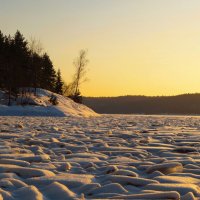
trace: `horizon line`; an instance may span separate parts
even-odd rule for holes
[[[125,97],[153,97],[151,98],[156,97],[173,97],[187,95],[200,95],[200,92],[196,92],[194,93],[184,93],[180,94],[168,95],[133,95],[135,94],[130,95],[126,95],[112,96],[87,96],[83,95],[83,98],[110,98]]]

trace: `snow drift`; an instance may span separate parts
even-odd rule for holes
[[[46,116],[59,117],[74,116],[85,117],[98,116],[98,114],[96,113],[91,109],[84,105],[76,103],[72,100],[71,99],[55,93],[53,93],[47,90],[41,89],[37,89],[37,96],[32,95],[28,97],[28,101],[33,105],[27,105],[23,106],[21,105],[17,105],[17,101],[14,105],[10,106],[4,105],[0,105],[0,116]],[[58,104],[54,105],[49,101],[52,95],[56,97],[57,99]],[[0,97],[3,98],[3,93],[4,92],[0,91]],[[22,100],[19,97],[18,102]]]

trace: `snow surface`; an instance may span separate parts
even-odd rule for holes
[[[74,101],[68,98],[58,94],[53,93],[47,90],[37,88],[37,97],[33,96],[35,95],[28,97],[28,101],[35,105],[22,106],[18,105],[6,106],[8,105],[0,105],[0,116],[48,116],[57,117],[76,116],[85,117],[98,116],[98,114],[93,111],[93,110],[82,104],[75,103]],[[58,105],[55,106],[51,104],[49,100],[52,95],[56,96],[58,101]],[[4,93],[0,91],[0,97],[1,99]],[[17,100],[20,101],[21,99]]]
[[[101,199],[172,199],[191,200],[200,199],[200,117],[160,116],[102,115],[97,117],[84,118],[76,117],[12,117],[8,116],[0,117],[0,199],[9,200],[44,200]]]

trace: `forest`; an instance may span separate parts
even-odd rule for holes
[[[23,95],[28,92],[36,94],[36,88],[40,88],[48,90],[60,94],[64,94],[69,97],[78,102],[81,102],[80,90],[79,89],[80,81],[85,71],[84,67],[87,61],[85,57],[86,57],[86,53],[84,50],[80,51],[80,56],[76,59],[74,64],[76,68],[76,70],[73,81],[67,85],[62,80],[60,68],[56,71],[54,66],[48,54],[42,50],[41,44],[37,40],[33,39],[28,42],[19,30],[13,35],[15,36],[5,35],[0,31],[0,90],[5,92],[7,96],[8,100],[8,105],[12,104],[11,103],[11,99],[16,98]]]
[[[91,108],[95,111],[99,113],[114,114],[179,114],[184,115],[189,114],[191,115],[200,114],[200,94],[196,93],[197,94],[185,94],[173,96],[152,96],[154,97],[146,96],[130,96],[108,97],[83,97],[83,103]]]

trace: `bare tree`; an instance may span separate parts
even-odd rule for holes
[[[29,47],[31,55],[33,56],[35,54],[42,55],[43,51],[42,43],[40,42],[41,41],[33,37],[30,37]]]
[[[63,87],[63,95],[66,96],[72,96],[73,94],[73,88],[72,83],[66,84],[68,83],[64,82]]]
[[[80,50],[78,57],[75,59],[73,65],[74,63],[75,69],[76,70],[74,75],[74,79],[72,83],[73,93],[74,96],[76,96],[80,94],[80,87],[81,83],[82,83],[88,79],[85,78],[86,72],[87,72],[86,67],[89,61],[87,58],[87,50],[82,50],[84,49]]]

